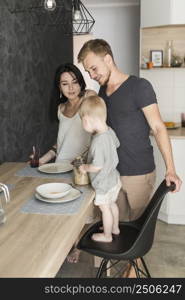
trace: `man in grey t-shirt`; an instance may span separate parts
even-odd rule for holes
[[[86,42],[81,49],[78,55],[78,63],[82,62],[85,70],[89,73],[90,77],[98,82],[101,86],[99,94],[104,100],[106,104],[108,117],[107,122],[114,130],[120,142],[120,147],[118,150],[119,163],[118,168],[121,176],[122,186],[122,193],[119,205],[120,216],[122,220],[135,219],[139,217],[149,202],[151,194],[153,190],[155,178],[155,168],[152,147],[149,140],[149,133],[151,128],[164,160],[166,167],[166,182],[168,186],[174,181],[176,187],[175,192],[179,191],[182,182],[176,173],[173,159],[171,146],[167,131],[160,115],[154,91],[151,85],[147,80],[134,76],[130,76],[120,71],[115,64],[113,54],[110,46],[105,40],[99,39],[93,39]]]
[[[118,150],[119,163],[118,168],[121,176],[122,186],[122,203],[119,204],[121,210],[120,215],[121,219],[135,219],[140,216],[149,201],[151,193],[153,189],[155,176],[155,167],[153,155],[153,150],[149,138],[150,129],[152,129],[153,133],[164,159],[166,166],[166,182],[168,186],[173,181],[176,185],[176,192],[180,190],[181,181],[176,173],[172,155],[172,151],[170,141],[164,124],[160,116],[155,94],[151,85],[147,80],[122,73],[117,67],[115,63],[110,45],[105,41],[101,39],[94,39],[86,42],[81,49],[78,55],[78,61],[83,63],[85,70],[89,73],[91,78],[97,81],[101,85],[99,94],[104,100],[107,107],[107,123],[115,132],[120,142],[120,147]]]

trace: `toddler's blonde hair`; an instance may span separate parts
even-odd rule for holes
[[[84,91],[83,98],[85,98],[89,96],[98,96],[98,94],[96,93],[97,92],[91,89],[87,89]]]
[[[103,119],[103,121],[106,121],[107,116],[107,112],[106,105],[103,99],[96,94],[97,95],[90,95],[86,97],[84,97],[83,101],[80,107],[79,113],[81,117],[81,118],[86,115],[93,117],[97,117],[101,119]]]

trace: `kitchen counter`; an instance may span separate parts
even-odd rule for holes
[[[173,129],[167,129],[168,134],[171,139],[185,139],[185,127],[179,127],[181,128]],[[150,135],[153,136],[152,131]]]
[[[167,129],[168,133],[168,135],[171,137],[169,138],[185,139],[185,127],[179,127],[181,128],[173,129]]]

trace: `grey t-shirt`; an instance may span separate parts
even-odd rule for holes
[[[127,80],[112,94],[109,96],[106,95],[106,86],[100,87],[99,96],[103,98],[107,107],[107,123],[115,132],[120,142],[120,146],[118,150],[118,155],[119,159],[118,170],[121,176],[130,176],[146,174],[152,172],[155,168],[153,153],[153,149],[149,139],[150,129],[149,125],[143,113],[142,108],[157,102],[155,93],[150,82],[145,79],[134,76],[129,76]]]
[[[117,148],[118,148],[120,144],[118,139],[114,132],[110,127],[105,133],[95,134],[92,138],[92,140],[88,155],[87,163],[97,167],[103,167],[100,171],[96,173],[89,173],[91,181],[91,183],[97,194],[105,194],[118,183],[119,173],[116,169],[118,162]]]

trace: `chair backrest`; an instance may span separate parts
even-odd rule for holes
[[[135,223],[140,229],[140,231],[137,238],[130,251],[133,252],[133,256],[137,256],[137,257],[145,255],[150,249],[153,243],[157,218],[162,202],[165,196],[169,191],[173,191],[175,189],[175,185],[173,182],[170,186],[166,186],[166,180],[163,180],[163,181],[159,186],[152,197],[152,198],[150,202],[143,213],[135,222]]]

